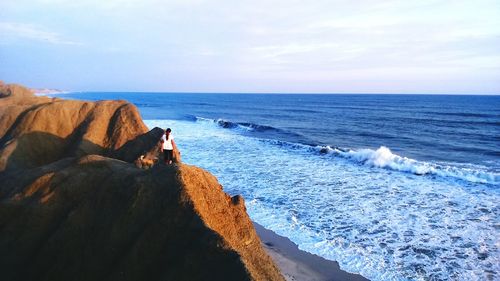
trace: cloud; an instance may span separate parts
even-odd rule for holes
[[[285,44],[281,45],[261,46],[251,48],[251,50],[261,54],[262,56],[271,58],[280,56],[297,54],[304,53],[308,53],[320,50],[321,49],[337,47],[340,45],[337,43],[323,43],[317,44],[305,43],[303,44]]]
[[[376,81],[377,85],[394,83],[410,89],[416,85],[430,85],[425,83],[435,77],[449,77],[450,81],[479,81],[477,77],[485,77],[500,90],[498,79],[487,78],[499,74],[500,48],[500,4],[499,0],[453,1],[431,0],[412,1],[390,0],[318,0],[306,2],[299,0],[96,0],[17,0],[2,3],[0,26],[0,49],[14,63],[22,59],[27,60],[27,52],[38,58],[26,64],[36,65],[39,58],[57,58],[64,53],[68,60],[59,60],[60,65],[76,71],[87,70],[89,80],[113,81],[117,75],[108,70],[114,65],[124,76],[135,77],[128,83],[138,83],[140,75],[148,86],[185,81],[185,89],[212,76],[212,91],[223,84],[234,86],[234,90],[278,78],[275,88],[292,83],[315,84],[332,85],[331,92],[344,81],[349,86],[350,81]],[[26,51],[17,56],[19,48],[12,42],[23,42]],[[85,51],[76,53],[73,47],[85,41]],[[59,45],[57,52],[44,47],[49,44]],[[53,74],[59,69],[51,65]],[[223,77],[221,83],[214,77]],[[124,85],[120,80],[119,87]]]
[[[1,41],[14,40],[29,40],[48,43],[58,45],[81,45],[81,43],[73,41],[66,39],[59,34],[55,32],[46,30],[45,28],[31,24],[10,22],[0,22],[0,36],[4,39]]]

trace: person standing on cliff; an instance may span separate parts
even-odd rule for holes
[[[167,164],[172,164],[173,158],[173,150],[176,149],[176,144],[175,144],[173,135],[171,133],[171,129],[167,128],[161,139],[161,151],[163,152],[164,156],[164,163]]]

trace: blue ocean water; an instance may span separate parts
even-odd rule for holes
[[[125,99],[137,105],[148,126],[170,127],[182,152],[184,162],[200,166],[215,174],[228,194],[243,194],[251,219],[290,239],[302,249],[339,262],[343,269],[361,274],[373,280],[500,280],[500,96],[376,95],[270,95],[218,94],[128,93],[69,93],[64,98],[96,100],[105,99]]]

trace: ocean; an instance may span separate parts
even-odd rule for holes
[[[83,92],[64,94],[64,98],[93,100],[110,99],[125,99],[135,104],[149,127],[171,128],[184,162],[202,167],[216,175],[228,194],[243,194],[250,218],[263,226],[291,239],[301,249],[338,262],[342,269],[360,274],[372,280],[500,280],[500,96],[406,95],[350,95],[266,94],[220,94]]]

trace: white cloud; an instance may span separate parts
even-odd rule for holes
[[[96,65],[119,66],[124,75],[142,76],[153,86],[152,77],[158,77],[159,73],[168,73],[169,82],[187,76],[186,91],[194,82],[213,77],[226,77],[224,85],[233,86],[236,92],[239,86],[256,85],[247,82],[278,79],[277,86],[298,81],[305,84],[320,79],[324,85],[332,85],[331,92],[344,81],[347,87],[352,86],[352,80],[367,81],[373,76],[379,79],[378,83],[400,83],[401,87],[413,88],[409,81],[415,85],[435,77],[448,77],[452,80],[469,80],[472,86],[479,76],[489,77],[500,73],[498,68],[493,69],[500,54],[500,2],[496,0],[423,0],[415,1],[393,0],[316,0],[312,1],[294,0],[89,0],[17,0],[2,3],[3,24],[0,21],[0,43],[3,51],[16,50],[17,46],[8,46],[4,42],[20,41],[32,43],[26,45],[38,59],[46,48],[39,48],[39,42],[61,45],[73,61],[71,65],[66,60],[59,62],[71,69],[93,69]],[[112,75],[103,67],[87,73],[94,79],[113,79],[118,75]],[[82,53],[75,53],[71,45],[85,42],[86,50]],[[500,89],[500,85],[497,79],[489,81]],[[213,90],[221,85],[214,80]],[[165,78],[157,81],[158,85],[163,85]],[[44,56],[55,56],[55,52]]]
[[[81,43],[69,40],[64,38],[59,34],[55,32],[46,30],[45,28],[37,26],[30,24],[10,22],[0,22],[0,36],[5,40],[20,39],[24,39],[42,42],[59,45],[81,45]]]
[[[310,53],[322,49],[338,47],[340,45],[337,43],[322,43],[316,44],[307,43],[303,44],[288,44],[280,45],[262,46],[252,47],[251,50],[259,54],[264,57],[269,57],[269,58],[287,55],[290,55],[304,53]]]

